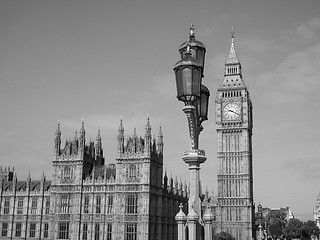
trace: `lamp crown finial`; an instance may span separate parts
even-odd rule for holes
[[[190,35],[191,37],[195,36],[194,30],[194,26],[192,23],[190,26]]]

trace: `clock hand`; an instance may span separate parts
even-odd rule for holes
[[[232,110],[227,110],[230,112],[232,112],[238,115],[240,114]]]

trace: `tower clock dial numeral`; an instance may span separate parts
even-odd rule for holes
[[[236,120],[240,119],[240,113],[241,115],[240,106],[236,103],[229,103],[225,105],[223,109],[223,119],[226,120]]]

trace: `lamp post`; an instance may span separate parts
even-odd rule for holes
[[[183,110],[187,117],[191,144],[190,150],[185,151],[182,158],[184,162],[188,164],[190,180],[189,198],[188,205],[188,216],[187,216],[189,224],[189,240],[193,240],[200,239],[201,234],[200,225],[198,224],[203,224],[201,213],[200,186],[200,165],[206,161],[205,151],[199,149],[199,137],[200,133],[203,129],[202,124],[203,121],[207,120],[209,99],[210,93],[207,87],[205,87],[202,83],[204,68],[205,48],[203,44],[195,39],[193,26],[191,24],[189,38],[187,42],[183,43],[179,51],[182,59],[175,64],[174,68],[177,90],[177,98],[184,103]],[[196,229],[197,235],[191,235],[190,227],[196,215],[198,223]],[[208,223],[212,224],[211,219]]]

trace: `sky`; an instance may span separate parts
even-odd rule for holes
[[[188,38],[190,24],[194,24],[196,38],[205,44],[207,50],[203,83],[210,89],[209,120],[203,123],[204,129],[200,136],[200,148],[206,151],[207,161],[202,165],[201,178],[203,188],[217,194],[217,140],[215,124],[215,99],[217,87],[223,79],[224,64],[230,48],[232,26],[235,32],[235,47],[242,65],[244,80],[248,86],[253,104],[253,156],[254,202],[270,208],[290,207],[296,218],[303,220],[313,219],[313,211],[320,188],[320,93],[320,2],[316,0],[271,0],[267,1],[247,0],[164,0],[160,1],[140,0],[97,1],[71,0],[33,0],[27,1],[1,0],[0,8],[0,165],[15,167],[19,180],[25,180],[29,172],[33,180],[40,179],[43,172],[51,180],[55,129],[60,121],[63,142],[78,132],[84,118],[87,140],[94,139],[100,128],[106,163],[115,163],[117,147],[117,130],[122,117],[126,136],[131,136],[135,127],[139,136],[144,136],[144,128],[149,115],[153,132],[156,136],[161,125],[164,136],[164,167],[169,175],[188,181],[187,165],[181,159],[183,152],[190,147],[187,120],[182,110],[184,104],[176,99],[176,88],[173,67],[180,59],[178,51],[180,44]]]

